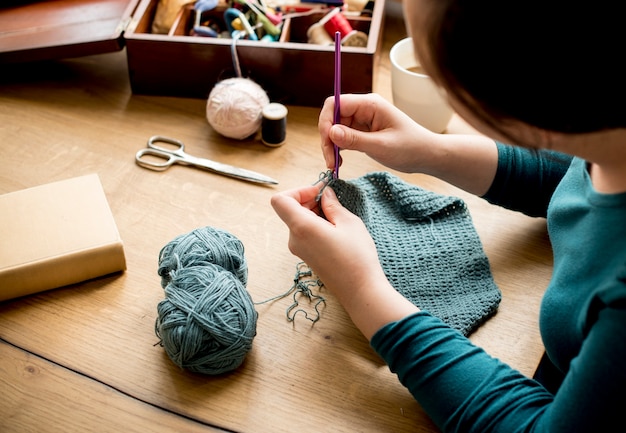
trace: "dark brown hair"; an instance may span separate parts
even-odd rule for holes
[[[626,40],[626,26],[622,21],[623,16],[612,1],[598,1],[581,3],[554,1],[428,0],[431,14],[425,22],[426,41],[418,45],[418,51],[426,49],[424,56],[428,61],[431,75],[449,93],[470,109],[486,123],[499,130],[498,124],[514,119],[545,130],[569,133],[593,132],[605,129],[626,127],[626,70],[623,65]]]

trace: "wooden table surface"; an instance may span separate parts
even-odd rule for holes
[[[219,431],[254,432],[434,432],[436,428],[406,390],[372,350],[330,293],[321,293],[328,299],[320,320],[313,325],[299,315],[292,324],[285,319],[289,298],[258,306],[257,336],[243,366],[232,373],[216,377],[189,373],[172,364],[154,333],[157,303],[164,297],[156,271],[159,250],[175,237],[199,227],[212,226],[229,231],[243,242],[249,269],[248,291],[256,302],[283,293],[291,287],[298,259],[287,251],[287,230],[268,204],[273,192],[314,182],[324,168],[317,131],[318,108],[289,106],[287,144],[278,148],[265,147],[259,140],[235,141],[217,135],[205,119],[205,100],[135,95],[129,89],[125,52],[48,63],[0,67],[0,194],[85,174],[98,172],[125,246],[128,271],[79,284],[0,303],[0,432],[147,431],[196,432]],[[539,300],[551,274],[552,259],[544,221],[497,208],[426,175],[399,175],[404,179],[436,192],[461,196],[467,203],[503,296],[498,313],[470,337],[473,341],[522,372],[531,375],[543,351],[537,327]],[[183,140],[192,154],[265,173],[281,181],[277,187],[259,186],[180,165],[163,172],[153,172],[135,165],[134,154],[155,133]],[[383,48],[376,73],[375,90],[390,99],[388,51],[405,33],[397,2],[388,5]],[[384,168],[360,154],[346,153],[341,175],[348,180]],[[470,130],[458,118],[452,118],[449,132]]]

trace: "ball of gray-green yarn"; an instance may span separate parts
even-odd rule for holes
[[[170,280],[170,273],[174,270],[196,265],[216,264],[235,274],[245,287],[247,283],[248,270],[244,254],[244,247],[241,241],[229,232],[218,228],[208,226],[196,229],[186,234],[179,235],[162,248],[159,254],[159,264],[158,273],[162,279],[161,284],[164,289]]]
[[[257,313],[252,300],[245,287],[247,268],[243,253],[243,247],[238,239],[222,230],[206,227],[178,237],[161,250],[159,261],[159,269],[166,298],[158,303],[155,331],[169,358],[179,367],[194,372],[213,375],[225,373],[238,368],[243,362],[252,345],[256,332]]]

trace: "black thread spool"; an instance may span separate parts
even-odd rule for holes
[[[262,131],[262,140],[265,145],[272,147],[277,147],[283,145],[286,138],[286,121],[288,110],[283,104],[277,103],[271,103],[266,105],[262,111],[262,123],[261,127]]]

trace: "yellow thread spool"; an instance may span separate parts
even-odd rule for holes
[[[328,33],[321,22],[319,22],[310,26],[307,31],[308,43],[322,45],[326,46],[331,45],[335,45],[333,40]]]

